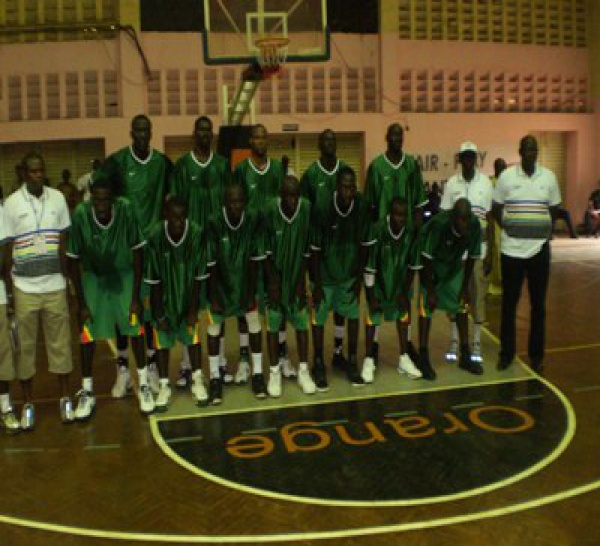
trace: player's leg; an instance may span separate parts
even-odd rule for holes
[[[148,367],[146,363],[146,346],[145,335],[143,334],[131,338],[131,343],[137,367],[138,379],[138,389],[137,393],[141,412],[145,414],[151,413],[154,409],[155,404],[153,395],[149,385],[149,376]],[[156,328],[152,328],[152,335],[156,337],[167,337],[160,332]],[[166,341],[161,339],[156,345],[161,348]]]
[[[325,392],[329,390],[327,379],[327,375],[324,360],[324,326],[327,320],[329,314],[331,303],[332,291],[332,287],[323,287],[323,298],[316,307],[313,307],[311,311],[311,325],[313,345],[313,365],[312,372],[316,388],[320,392]]]
[[[256,308],[246,314],[245,319],[248,328],[252,362],[252,390],[254,395],[259,399],[264,399],[267,395],[267,391],[263,371],[262,336],[262,332],[259,314]]]
[[[428,349],[429,345],[429,336],[431,324],[431,320],[432,312],[427,302],[427,294],[423,286],[419,297],[419,345],[420,349],[419,362],[418,366],[424,379],[433,380],[436,378],[436,374],[430,362]]]
[[[281,368],[282,364],[279,358],[279,336],[281,324],[284,323],[282,311],[267,307],[265,312],[267,324],[267,337],[269,354],[270,368],[270,372],[267,390],[270,397],[279,397],[282,393],[282,372]]]
[[[116,372],[116,377],[115,382],[111,390],[112,398],[122,398],[132,389],[133,385],[129,369],[128,356],[128,337],[120,332],[119,328],[116,326],[115,331],[117,353]]]
[[[192,370],[192,378],[191,391],[192,397],[196,405],[203,406],[207,404],[209,399],[208,393],[205,386],[203,374],[201,368],[201,343],[188,346],[188,351],[190,358],[190,362]]]
[[[233,375],[229,372],[225,348],[225,322],[223,322],[221,326],[221,330],[219,340],[219,370],[222,384],[228,385],[233,383],[234,379]]]
[[[345,334],[345,318],[336,312],[334,312],[334,349],[332,359],[332,367],[345,371],[347,368],[347,361],[343,352],[343,345]]]
[[[472,304],[473,328],[472,359],[476,362],[483,363],[483,357],[481,347],[481,330],[486,318],[486,296],[489,286],[489,278],[484,274],[483,260],[476,260],[472,276],[470,282],[470,295]]]
[[[359,333],[359,322],[358,318],[347,319],[348,331],[348,358],[346,368],[346,374],[348,379],[353,386],[363,386],[365,383],[358,369],[357,357],[357,353]]]
[[[209,403],[216,405],[221,404],[223,399],[223,385],[220,373],[220,345],[222,326],[224,322],[224,317],[208,310],[209,321],[208,322],[207,333],[209,369]]]
[[[14,434],[20,432],[21,428],[12,406],[10,396],[10,381],[15,380],[15,369],[12,351],[10,344],[9,321],[7,320],[6,305],[2,304],[0,307],[0,425],[10,434]]]
[[[398,318],[396,321],[396,326],[399,343],[399,361],[397,370],[401,374],[407,374],[412,379],[418,379],[422,377],[422,373],[418,368],[411,358],[408,352],[409,336],[409,312]]]
[[[236,384],[246,384],[250,378],[251,374],[249,352],[249,347],[250,337],[248,324],[245,316],[241,316],[237,318],[238,326],[240,350],[239,348],[240,356],[237,371],[234,380]]]
[[[366,355],[362,366],[361,377],[366,384],[373,383],[375,376],[376,367],[375,352],[375,337],[379,326],[382,320],[382,314],[381,310],[374,311],[370,309],[367,304],[367,312],[365,322]]]
[[[155,404],[155,410],[158,412],[163,412],[167,411],[171,398],[172,393],[169,382],[169,361],[170,351],[166,349],[156,350],[156,359],[159,377],[159,391],[156,397]]]
[[[82,388],[77,394],[78,401],[75,411],[75,419],[79,421],[86,421],[93,415],[96,405],[96,398],[94,393],[93,380],[93,374],[92,369],[96,343],[95,340],[89,338],[85,339],[82,333],[80,347],[82,382]]]

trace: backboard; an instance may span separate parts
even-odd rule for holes
[[[314,62],[328,60],[330,55],[327,22],[326,0],[204,0],[205,29],[203,35],[204,57],[206,64],[213,65],[228,64],[246,64],[255,61],[259,53],[256,42],[264,38],[284,38],[288,40],[286,62]]]

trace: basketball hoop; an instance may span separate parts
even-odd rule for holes
[[[255,45],[258,50],[258,54],[257,59],[265,78],[269,77],[280,72],[281,65],[287,60],[289,39],[284,37],[279,37],[267,36],[255,40]]]

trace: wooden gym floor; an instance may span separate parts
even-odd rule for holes
[[[596,319],[600,305],[600,242],[589,239],[553,241],[553,262],[547,312],[547,360],[543,379],[520,364],[503,373],[495,371],[500,299],[488,299],[489,334],[485,333],[486,373],[478,379],[442,361],[447,341],[447,322],[441,314],[434,319],[432,359],[440,377],[436,382],[410,381],[394,372],[396,344],[394,328],[386,326],[380,335],[382,365],[374,386],[353,390],[341,377],[331,373],[331,392],[304,397],[293,382],[285,382],[283,398],[259,403],[242,387],[227,387],[222,407],[195,409],[187,393],[177,393],[168,413],[142,419],[134,397],[115,401],[109,397],[114,370],[108,345],[98,351],[96,370],[97,412],[91,423],[64,426],[59,422],[55,383],[41,364],[35,387],[38,424],[34,433],[0,437],[0,545],[88,546],[106,544],[262,543],[334,544],[355,545],[411,544],[594,545],[600,541],[597,521],[600,516],[600,431],[600,333]],[[226,446],[237,433],[243,435],[249,431],[274,448],[268,457],[250,460],[227,458]],[[291,454],[281,432],[292,422],[326,427],[298,441],[306,449]],[[382,424],[405,414],[423,420],[412,431],[425,432],[425,416],[431,419],[433,433],[394,435]],[[518,316],[519,350],[526,349],[528,310],[526,291]],[[357,424],[368,428],[372,439],[351,447],[334,434],[359,435]],[[489,418],[500,405],[505,415],[530,416],[528,424],[507,419],[482,424],[485,409]],[[229,357],[233,362],[237,345],[234,327],[228,327]],[[178,355],[172,355],[172,377],[176,374]],[[435,425],[433,415],[444,415],[443,425]],[[75,372],[72,386],[75,393],[81,380]],[[13,392],[19,410],[19,391]],[[457,424],[450,433],[449,420]]]

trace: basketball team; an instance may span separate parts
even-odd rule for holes
[[[362,192],[354,170],[337,157],[335,132],[326,129],[317,137],[320,156],[299,179],[283,162],[269,156],[267,129],[259,124],[251,127],[250,154],[231,171],[228,161],[212,150],[213,128],[210,118],[199,116],[193,127],[194,147],[174,164],[151,146],[152,123],[142,114],[131,120],[131,145],[112,154],[90,177],[89,199],[76,207],[71,218],[63,194],[45,185],[45,167],[42,155],[31,151],[23,160],[25,182],[0,207],[4,281],[0,290],[0,422],[9,433],[35,428],[33,393],[39,323],[44,331],[49,371],[58,377],[62,422],[88,421],[95,411],[93,364],[96,341],[117,338],[117,373],[111,396],[121,399],[133,386],[128,360],[129,341],[137,366],[136,392],[142,414],[166,411],[173,397],[169,376],[169,352],[178,341],[184,347],[177,387],[188,388],[196,405],[222,404],[225,384],[249,384],[256,399],[282,396],[284,378],[292,378],[306,395],[329,390],[323,331],[331,313],[334,323],[332,368],[338,369],[355,388],[375,382],[380,368],[378,330],[383,321],[395,321],[398,335],[397,372],[412,379],[436,380],[436,371],[429,358],[429,336],[433,311],[444,311],[450,319],[450,346],[445,356],[466,373],[482,375],[481,327],[485,320],[485,294],[497,247],[500,251],[503,290],[499,371],[509,368],[516,354],[516,309],[524,279],[528,280],[531,305],[529,360],[534,371],[543,369],[545,300],[550,264],[551,216],[561,200],[555,174],[537,164],[538,147],[534,136],[524,136],[519,145],[521,162],[508,168],[498,159],[495,184],[477,168],[477,145],[469,140],[457,146],[459,172],[447,181],[439,214],[424,219],[427,196],[417,160],[403,150],[404,128],[395,122],[386,129],[386,149],[370,163]],[[73,404],[68,378],[73,368],[70,308],[75,311],[80,340],[82,384]],[[225,320],[236,318],[239,335],[239,365],[230,372],[224,354]],[[199,316],[205,312],[207,320],[208,377],[203,373]],[[362,290],[365,294],[365,359],[357,361]],[[24,402],[18,418],[9,398],[10,381],[20,380]],[[297,365],[292,364],[287,347],[286,326],[289,322],[296,333]],[[418,313],[418,350],[411,341],[412,307]],[[263,364],[263,328],[266,332],[268,362]],[[309,366],[309,327],[312,334],[313,355]],[[495,236],[495,223],[502,228],[499,242]],[[473,320],[473,334],[469,336],[469,312]],[[69,307],[69,287],[75,301]]]

